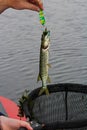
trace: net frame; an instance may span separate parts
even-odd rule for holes
[[[87,85],[82,84],[68,83],[61,83],[59,84],[52,84],[47,86],[50,94],[52,93],[61,92],[65,92],[66,112],[66,121],[57,121],[49,123],[45,123],[44,130],[45,128],[45,130],[49,130],[50,128],[50,130],[65,129],[69,129],[80,128],[87,127],[87,119],[82,119],[70,121],[67,120],[68,113],[67,115],[68,111],[67,102],[67,96],[68,92],[74,92],[78,93],[87,94]],[[43,95],[46,95],[45,94],[44,92],[42,95],[38,95],[39,91],[40,91],[41,87],[35,89],[29,93],[29,100],[27,102],[28,105],[28,102],[35,100],[39,97]],[[32,121],[32,116],[30,111],[31,111],[30,109],[32,108],[28,107],[30,113],[31,119]],[[44,122],[39,122],[43,124],[44,124]]]

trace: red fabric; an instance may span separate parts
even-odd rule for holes
[[[9,117],[13,118],[20,119],[17,115],[18,115],[18,107],[16,103],[9,99],[4,97],[0,96],[0,101],[2,104],[5,110]],[[22,120],[25,120],[25,118],[22,118]]]

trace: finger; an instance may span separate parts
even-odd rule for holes
[[[43,10],[43,2],[40,0],[29,0],[30,3],[35,4],[42,10]]]
[[[21,5],[21,10],[23,6],[23,9],[29,9],[29,10],[37,11],[38,12],[40,11],[39,7],[38,6],[31,3],[25,2],[25,3],[23,3],[23,5]],[[21,4],[22,4],[22,3]]]
[[[41,0],[35,0],[40,9],[44,10],[43,9],[43,4]]]
[[[33,130],[33,129],[30,125],[29,123],[22,121],[20,125],[21,126],[27,128],[29,130]]]

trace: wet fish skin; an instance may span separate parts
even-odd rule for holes
[[[46,30],[48,29],[46,27],[45,30],[42,35],[41,40],[40,54],[39,69],[39,74],[37,80],[37,81],[41,80],[42,82],[42,87],[39,93],[39,95],[40,95],[45,92],[47,96],[48,94],[49,96],[49,92],[47,86],[47,82],[49,82],[50,84],[51,80],[50,82],[50,78],[48,74],[48,70],[50,66],[49,61],[49,53],[50,39],[50,31]]]

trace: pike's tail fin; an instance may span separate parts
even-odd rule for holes
[[[47,95],[49,95],[49,91],[47,87],[42,87],[39,92],[39,96],[40,95],[44,93]]]

